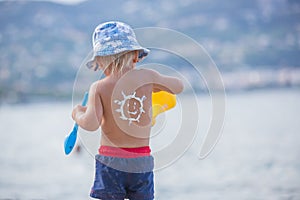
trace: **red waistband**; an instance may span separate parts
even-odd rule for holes
[[[100,146],[99,150],[98,151],[100,155],[113,157],[128,158],[132,158],[141,157],[150,156],[151,150],[149,146],[146,146],[134,148],[123,148],[108,146]]]

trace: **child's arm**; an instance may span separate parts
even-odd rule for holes
[[[97,82],[93,84],[92,84],[89,91],[89,94],[87,106],[85,106],[77,105],[73,110],[72,117],[80,127],[86,130],[90,131],[94,131],[98,129],[101,124],[103,112],[103,109],[100,97],[98,90],[98,84]]]
[[[153,87],[153,92],[164,91],[166,91],[170,93],[177,94],[182,92],[184,88],[183,82],[178,78],[174,77],[161,75],[160,73],[153,71],[154,82]]]

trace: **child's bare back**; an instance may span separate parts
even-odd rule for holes
[[[121,147],[133,147],[148,146],[151,128],[152,112],[152,92],[163,90],[173,93],[178,93],[182,91],[183,87],[179,79],[161,75],[153,70],[145,69],[129,69],[127,72],[120,74],[109,75],[105,78],[96,82],[91,86],[90,93],[90,97],[91,101],[88,102],[88,109],[94,110],[96,118],[93,121],[89,120],[88,123],[78,122],[82,127],[88,130],[96,130],[100,125],[102,130],[101,145]]]
[[[143,84],[143,79],[151,74],[149,70],[132,70],[120,77],[110,76],[103,80],[98,82],[99,88],[98,93],[101,99],[103,110],[103,114],[101,126],[102,132],[101,145],[124,147],[130,147],[149,146],[149,138],[151,127],[151,108],[152,84]]]

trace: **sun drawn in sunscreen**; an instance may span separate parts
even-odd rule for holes
[[[145,95],[141,97],[142,98],[136,96],[136,92],[130,95],[125,95],[125,94],[122,90],[123,100],[114,100],[114,103],[118,104],[121,107],[115,110],[115,111],[120,113],[120,117],[122,120],[129,121],[129,125],[133,122],[139,122],[141,115],[146,112],[145,111],[143,107],[143,102],[146,98],[146,96]],[[127,106],[127,108],[124,107]]]

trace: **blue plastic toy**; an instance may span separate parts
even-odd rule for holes
[[[78,125],[76,122],[73,128],[73,129],[70,134],[66,136],[64,143],[64,148],[66,156],[67,155],[72,151],[75,145],[77,137]],[[81,105],[84,106],[86,105],[88,98],[88,93],[86,92],[85,94]]]

